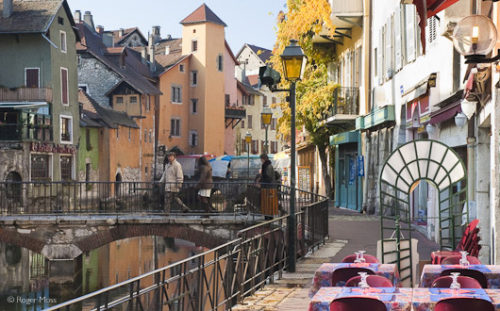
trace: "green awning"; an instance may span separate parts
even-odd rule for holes
[[[330,136],[330,145],[337,145],[349,143],[358,143],[360,138],[360,132],[356,130],[356,131],[345,132],[338,134]]]
[[[358,117],[356,120],[356,130],[366,130],[375,127],[379,127],[388,126],[394,124],[395,120],[395,111],[393,105],[388,105],[383,107],[375,109],[370,113],[364,116]]]

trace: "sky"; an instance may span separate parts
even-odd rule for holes
[[[204,3],[220,18],[227,24],[226,31],[226,39],[235,54],[240,50],[244,43],[248,43],[272,50],[276,37],[275,33],[276,17],[280,10],[285,10],[285,0],[152,0],[68,0],[71,11],[80,10],[83,16],[85,11],[91,11],[95,25],[103,25],[105,30],[115,30],[121,28],[139,27],[141,31],[146,38],[152,26],[157,25],[161,26],[161,34],[163,38],[169,33],[175,38],[181,38],[182,26],[179,22]]]

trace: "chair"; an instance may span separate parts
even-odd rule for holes
[[[335,299],[330,305],[330,311],[357,311],[361,310],[380,311],[386,311],[387,309],[384,303],[378,299],[365,297],[347,297],[343,298]]]
[[[341,268],[337,269],[333,272],[332,279],[332,286],[344,286],[345,282],[346,282],[351,278],[357,276],[359,272],[365,272],[369,275],[373,275],[375,274],[372,270],[364,268],[349,267],[347,268]]]
[[[441,276],[448,276],[453,272],[459,272],[461,276],[465,276],[470,277],[478,281],[480,284],[482,288],[487,288],[488,284],[487,279],[485,275],[479,271],[470,269],[462,269],[459,268],[455,269],[447,269],[441,272]]]
[[[370,287],[394,287],[391,281],[388,279],[382,276],[374,275],[369,275],[367,278],[367,282]],[[347,287],[359,287],[359,283],[361,280],[361,276],[357,276],[353,277],[348,280],[345,285]]]
[[[473,310],[490,311],[494,311],[495,309],[491,303],[487,301],[482,299],[472,298],[451,298],[447,299],[439,300],[435,307],[434,311],[469,311]]]
[[[479,228],[477,228],[479,221],[477,218],[468,224],[465,230],[460,242],[454,251],[435,251],[431,253],[431,264],[441,264],[446,257],[456,255],[460,255],[460,251],[464,250],[468,252],[471,256],[477,256],[480,247],[479,243],[480,239],[478,235],[479,233]]]
[[[475,279],[470,277],[464,276],[458,276],[457,281],[460,284],[461,288],[482,288],[480,283]],[[441,276],[434,280],[434,281],[431,286],[431,287],[436,288],[449,288],[453,282],[453,278],[450,276]]]
[[[375,256],[367,254],[364,254],[365,262],[368,263],[379,263],[378,259]],[[356,254],[352,254],[347,256],[342,259],[342,263],[354,263],[354,262],[356,258]]]
[[[460,264],[460,259],[463,257],[460,255],[455,255],[446,257],[445,258],[441,263],[443,265],[455,265]],[[481,264],[480,260],[478,258],[471,256],[467,256],[467,260],[468,260],[470,264],[476,265],[477,264]]]

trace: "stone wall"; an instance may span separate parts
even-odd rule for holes
[[[19,143],[11,143],[13,144],[2,143],[0,146],[0,181],[4,182],[7,176],[10,172],[17,172],[21,177],[23,181],[29,181],[29,149],[27,144]]]
[[[78,84],[87,86],[87,93],[102,106],[109,107],[109,98],[105,95],[120,79],[119,75],[110,70],[107,66],[95,58],[87,54],[78,55],[79,60],[78,71]]]

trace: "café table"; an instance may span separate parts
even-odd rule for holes
[[[318,291],[312,298],[310,302],[309,311],[330,311],[330,305],[335,299],[351,297],[364,297],[375,298],[383,302],[386,306],[387,310],[400,311],[410,311],[412,302],[412,288],[369,288],[365,289],[357,287],[321,287]]]
[[[494,265],[470,265],[466,266],[458,265],[424,265],[421,276],[419,287],[423,288],[427,287],[431,287],[432,283],[436,278],[440,277],[442,272],[449,269],[468,269],[475,270],[479,271],[484,274],[487,280],[488,284],[488,288],[495,289],[500,289],[500,266]]]
[[[373,271],[377,275],[382,276],[388,278],[392,282],[395,287],[399,286],[400,281],[397,266],[394,264],[366,263],[324,263],[317,269],[313,278],[312,286],[310,292],[310,297],[314,296],[318,290],[322,287],[342,286],[345,284],[332,284],[332,279],[333,273],[336,269],[343,268],[365,268]]]
[[[441,300],[449,298],[471,298],[482,299],[493,303],[496,311],[500,311],[500,293],[498,299],[497,306],[492,298],[491,299],[487,289],[467,289],[463,288],[459,289],[443,288],[413,288],[412,305],[414,311],[430,311],[434,310],[437,303]]]

